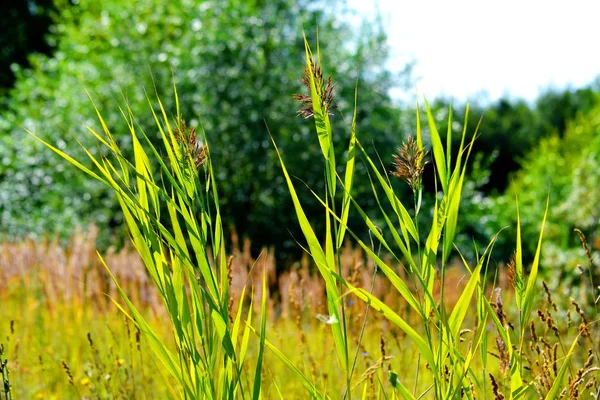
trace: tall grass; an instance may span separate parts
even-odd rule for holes
[[[149,101],[161,139],[161,148],[156,147],[136,124],[132,110],[128,106],[121,110],[128,127],[133,145],[133,158],[127,160],[97,108],[97,113],[103,132],[88,129],[103,149],[104,155],[96,158],[88,149],[84,150],[95,167],[94,171],[48,143],[46,145],[81,170],[114,190],[123,212],[132,241],[160,295],[168,314],[176,347],[175,353],[148,324],[107,267],[126,306],[122,310],[137,324],[153,352],[165,369],[179,383],[179,387],[173,389],[173,394],[188,399],[259,398],[261,389],[262,356],[255,364],[251,378],[244,367],[250,336],[250,324],[243,325],[241,308],[234,319],[230,317],[230,265],[226,256],[218,194],[208,145],[203,134],[187,127],[180,113],[177,95],[175,90],[177,108],[173,123],[159,99],[156,100],[158,112],[154,112],[154,105]],[[258,348],[261,355],[264,347],[265,307],[267,298],[263,297],[261,327]]]
[[[10,374],[8,368],[8,360],[3,358],[4,352],[4,345],[0,343],[0,375],[2,382],[1,381],[3,396],[5,400],[12,400],[12,388],[11,383],[9,378]]]
[[[526,382],[523,378],[526,359],[524,348],[530,339],[528,329],[538,287],[537,278],[545,216],[542,223],[536,254],[527,276],[523,265],[520,221],[517,227],[516,253],[511,267],[519,318],[516,326],[508,324],[499,288],[491,298],[486,295],[487,269],[494,243],[494,238],[473,265],[462,259],[469,274],[467,282],[456,303],[449,308],[444,301],[444,289],[449,257],[453,251],[466,168],[477,132],[467,141],[465,120],[456,159],[452,159],[452,113],[450,109],[445,148],[429,106],[424,102],[436,176],[436,196],[428,232],[419,232],[419,214],[423,190],[421,176],[427,161],[420,115],[417,110],[416,140],[410,139],[399,149],[391,175],[399,177],[408,183],[415,197],[412,212],[396,196],[389,174],[373,160],[358,139],[355,127],[356,110],[350,132],[349,146],[343,180],[337,173],[332,131],[329,115],[333,102],[331,78],[324,80],[318,48],[315,56],[305,38],[306,64],[304,81],[311,94],[296,97],[304,104],[300,114],[314,119],[317,136],[323,154],[327,190],[323,196],[312,192],[327,211],[325,239],[319,241],[304,212],[294,184],[279,153],[281,165],[307,247],[326,284],[330,318],[337,323],[331,324],[340,366],[346,373],[346,386],[342,397],[348,397],[353,371],[349,348],[343,299],[349,292],[379,312],[404,332],[410,338],[421,358],[415,367],[418,380],[427,383],[424,391],[417,391],[418,381],[411,388],[393,371],[389,370],[389,378],[401,397],[410,399],[430,396],[435,399],[472,398],[491,391],[496,398],[504,398],[503,389],[511,399],[532,395],[535,381]],[[360,245],[418,317],[419,322],[411,325],[391,307],[366,288],[357,287],[341,274],[336,256],[346,231]],[[386,223],[385,236],[359,205],[361,199],[354,199],[351,193],[356,152],[362,155],[369,169],[373,193]],[[409,279],[404,279],[369,246],[346,227],[351,204],[353,211],[360,215],[371,234],[396,262],[404,265]],[[555,373],[544,397],[553,400],[565,387],[564,383],[577,340],[569,348],[561,347],[562,358],[554,360]],[[509,376],[507,387],[501,387],[491,373],[487,330],[491,323],[499,333],[496,342],[503,373]],[[437,299],[433,291],[436,280],[441,281],[442,291]],[[462,344],[464,333],[472,331],[472,339],[467,347]],[[382,204],[388,202],[394,213],[388,214]],[[342,192],[341,199],[335,195],[338,187]],[[471,321],[466,320],[470,310]]]

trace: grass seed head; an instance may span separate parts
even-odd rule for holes
[[[178,127],[174,131],[176,139],[180,146],[182,146],[184,160],[188,158],[192,160],[196,168],[199,169],[206,163],[208,156],[208,150],[207,146],[199,141],[197,137],[196,128],[188,128],[183,118],[180,122]]]
[[[507,265],[507,277],[510,283],[513,287],[516,287],[516,254],[514,251]]]
[[[587,242],[587,240],[585,236],[582,231],[576,228],[574,230],[577,234],[578,235],[583,247],[586,256],[591,268],[593,265],[593,259],[589,248]]]
[[[585,363],[583,367],[585,369],[587,369],[591,367],[593,363],[594,357],[592,349],[588,349],[588,358]]]
[[[315,88],[321,101],[321,107],[325,114],[333,115],[332,114],[331,110],[337,108],[337,106],[333,104],[334,98],[334,89],[335,85],[330,76],[325,83],[323,76],[321,66],[311,59],[311,68],[305,68],[302,82],[308,90],[310,94],[294,94],[292,97],[300,102],[304,106],[298,110],[298,115],[300,115],[307,119],[314,116],[314,111],[313,102],[311,94],[311,74],[315,84]]]
[[[62,364],[62,366],[68,377],[68,380],[71,385],[74,385],[74,378],[70,369],[67,363],[63,359]]]
[[[546,295],[547,300],[550,305],[555,312],[558,312],[557,306],[555,302],[553,300],[551,295],[550,290],[548,286],[545,281],[542,281],[543,288]]]
[[[492,387],[492,390],[495,397],[495,400],[502,400],[504,399],[504,395],[500,392],[500,389],[498,384],[493,375],[490,372],[489,376]]]
[[[228,306],[229,311],[228,312],[230,323],[233,323],[233,315],[234,297],[231,291],[233,279],[233,270],[232,266],[233,260],[233,256],[229,256],[227,263],[228,279],[228,289],[229,293]]]
[[[536,333],[535,326],[533,321],[531,321],[530,324],[530,329],[531,339],[534,343],[538,341],[538,338]]]
[[[506,315],[504,311],[502,298],[501,295],[501,288],[495,288],[494,291],[494,306],[496,314],[496,315],[503,326],[505,326],[507,322],[506,317]]]
[[[404,180],[410,187],[413,192],[420,190],[422,186],[422,177],[426,163],[424,160],[426,153],[418,148],[417,142],[410,136],[397,150],[397,154],[393,154],[393,165],[394,169],[391,172],[391,174]]]
[[[498,350],[500,363],[500,369],[503,374],[505,374],[508,372],[510,361],[510,355],[508,351],[505,343],[501,336],[496,336],[496,346]]]

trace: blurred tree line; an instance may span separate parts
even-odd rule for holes
[[[347,22],[348,11],[343,1],[287,0],[278,1],[192,0],[123,2],[119,1],[30,0],[15,6],[10,23],[22,28],[18,46],[12,41],[0,73],[4,90],[11,85],[0,120],[0,219],[2,234],[11,238],[55,232],[66,238],[75,226],[96,222],[104,233],[103,246],[121,238],[121,217],[112,194],[41,147],[23,128],[30,130],[79,158],[83,157],[77,141],[89,146],[93,141],[85,126],[100,130],[92,104],[84,91],[88,89],[110,128],[126,147],[129,142],[127,127],[117,106],[129,103],[140,126],[150,137],[157,137],[147,99],[156,91],[167,108],[174,110],[171,81],[175,78],[186,123],[204,129],[211,145],[226,223],[251,239],[255,250],[264,245],[277,245],[280,259],[298,251],[294,238],[299,236],[291,203],[269,139],[267,127],[283,150],[288,169],[318,192],[323,170],[312,123],[295,115],[299,106],[290,95],[302,92],[303,52],[302,27],[312,42],[318,35],[326,74],[335,78],[337,110],[332,120],[337,149],[343,155],[354,102],[354,88],[358,81],[358,134],[364,144],[381,155],[385,165],[389,165],[392,150],[414,129],[414,108],[397,104],[389,96],[390,87],[406,88],[411,79],[409,65],[393,73],[382,68],[388,55],[385,33],[377,23],[363,23],[359,29]],[[503,226],[513,223],[511,181],[520,182],[536,162],[544,165],[544,142],[566,140],[572,121],[597,108],[599,87],[597,83],[586,88],[546,92],[533,103],[505,98],[486,106],[472,105],[467,132],[472,133],[483,115],[463,207],[461,249],[471,249],[473,240],[483,245]],[[358,164],[355,196],[364,208],[378,214],[364,170]],[[438,118],[440,131],[444,131],[450,101],[438,98],[432,104]],[[453,130],[458,141],[465,106],[455,104]],[[507,259],[512,251],[511,233],[499,245],[499,258]],[[322,206],[307,200],[307,209],[321,222]],[[531,197],[538,207],[547,194],[541,185]],[[10,41],[8,32],[0,35],[2,43]],[[536,230],[540,221],[533,220],[530,229]],[[350,220],[351,226],[362,226],[358,220]],[[398,182],[400,193],[406,189]]]
[[[548,90],[542,93],[532,105],[523,100],[501,99],[485,107],[476,104],[471,106],[467,132],[474,132],[479,123],[479,136],[474,146],[474,156],[463,200],[458,245],[465,254],[472,254],[474,241],[481,248],[501,229],[506,228],[496,241],[495,252],[499,261],[508,262],[514,251],[517,219],[516,196],[519,197],[520,211],[526,258],[532,259],[537,243],[537,238],[544,212],[546,197],[550,197],[549,223],[546,232],[547,249],[554,247],[554,257],[547,251],[546,264],[559,267],[558,258],[565,256],[567,250],[579,252],[579,262],[583,253],[573,228],[590,228],[590,239],[596,237],[600,207],[591,195],[580,197],[578,201],[573,201],[573,193],[581,193],[581,189],[571,190],[576,178],[575,171],[579,164],[591,166],[583,161],[586,153],[593,150],[594,139],[600,131],[589,122],[598,111],[600,103],[600,79],[587,86],[578,89]],[[451,102],[439,98],[433,105],[437,109],[442,132],[447,128],[447,110]],[[453,109],[456,138],[462,129],[465,107],[461,105]],[[592,217],[593,223],[581,217],[582,209],[597,208]],[[582,207],[582,202],[588,202],[587,207]]]
[[[49,55],[53,46],[53,42],[45,38],[52,21],[51,15],[54,11],[53,0],[23,0],[19,1],[9,0],[2,0],[2,13],[0,13],[0,25],[3,29],[0,35],[0,97],[3,105],[8,91],[14,83],[15,75],[11,65],[15,64],[25,67],[29,66],[27,56],[35,52]]]
[[[78,158],[84,157],[77,141],[88,147],[94,142],[85,125],[100,131],[93,107],[84,90],[88,90],[113,132],[127,148],[130,134],[117,106],[129,103],[140,126],[151,137],[158,138],[147,100],[156,91],[167,109],[175,110],[172,88],[173,77],[177,83],[182,111],[189,125],[202,127],[210,140],[226,222],[251,239],[256,248],[266,244],[277,244],[283,257],[288,249],[297,249],[292,234],[297,224],[268,133],[267,125],[284,152],[290,169],[316,190],[322,178],[321,162],[311,122],[296,116],[298,106],[291,94],[303,92],[304,46],[301,29],[313,40],[319,35],[325,74],[335,76],[339,150],[343,150],[353,106],[355,84],[359,82],[360,100],[357,125],[363,139],[378,148],[390,149],[401,140],[399,110],[394,107],[387,92],[390,87],[401,85],[409,75],[405,70],[394,74],[380,67],[388,56],[385,35],[378,27],[364,24],[357,30],[344,21],[345,5],[341,2],[328,2],[284,0],[276,2],[254,1],[192,0],[123,2],[116,0],[75,2],[55,0],[55,22],[48,37],[57,44],[52,55],[34,54],[29,57],[30,68],[15,68],[17,78],[0,125],[0,213],[3,232],[9,236],[38,235],[51,231],[67,236],[74,226],[96,221],[107,235],[103,241],[111,242],[110,230],[120,231],[121,219],[113,194],[98,183],[92,182],[40,146],[23,128],[28,129]],[[306,206],[319,214],[323,211],[316,201]]]

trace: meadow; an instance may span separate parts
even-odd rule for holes
[[[115,286],[97,258],[95,248],[95,228],[91,227],[73,238],[68,247],[60,247],[56,240],[43,243],[31,241],[23,243],[2,245],[2,318],[1,335],[6,355],[12,355],[8,365],[14,398],[163,398],[171,396],[168,387],[176,383],[160,372],[160,367],[148,353],[148,349],[135,325],[124,316],[110,299],[119,299]],[[236,243],[232,256],[232,306],[236,309],[243,286],[251,284],[255,287],[253,315],[260,315],[261,281],[260,271],[267,269],[269,328],[273,342],[282,348],[294,349],[287,354],[330,393],[336,392],[339,378],[332,354],[332,340],[327,332],[325,288],[306,257],[299,261],[297,267],[276,277],[274,256],[266,248],[258,260],[250,255],[248,239],[238,245],[234,237],[231,242]],[[158,293],[149,281],[140,258],[132,248],[104,256],[113,273],[152,325],[167,340],[170,330],[163,322],[168,319]],[[376,381],[386,382],[381,363],[381,339],[392,359],[385,361],[403,368],[409,376],[415,374],[401,359],[404,336],[401,331],[391,330],[389,324],[372,314],[361,348],[358,369],[373,388]],[[282,392],[302,397],[302,388],[295,384],[288,371],[267,353],[266,398],[278,397],[272,379]],[[346,246],[342,255],[343,270],[357,283],[371,285],[374,267],[361,251]],[[361,303],[348,299],[352,335],[356,341],[366,309]],[[390,304],[401,306],[401,301],[382,276],[377,276],[373,292]],[[451,287],[460,286],[463,276],[456,269],[450,282]],[[367,375],[362,374],[375,365]]]
[[[452,111],[445,137],[438,130],[429,104],[417,108],[415,136],[399,143],[392,166],[382,165],[381,159],[362,144],[356,125],[356,104],[344,151],[335,150],[330,115],[335,105],[332,80],[323,76],[319,48],[313,53],[305,41],[304,94],[296,95],[302,115],[315,129],[314,141],[321,151],[324,181],[320,188],[308,187],[288,173],[285,160],[293,156],[279,151],[275,126],[270,137],[303,237],[296,238],[306,255],[285,271],[277,268],[273,249],[266,248],[254,259],[249,240],[225,236],[216,178],[220,166],[212,163],[210,133],[188,125],[180,111],[178,88],[173,87],[174,110],[165,109],[159,96],[147,96],[160,140],[155,142],[136,124],[135,111],[123,104],[120,110],[131,135],[126,152],[96,108],[102,131],[88,128],[101,152],[83,147],[87,160],[74,158],[50,142],[37,138],[52,152],[110,189],[119,201],[131,243],[120,250],[96,251],[96,230],[92,225],[75,234],[66,248],[56,240],[5,243],[0,247],[1,275],[0,341],[5,398],[198,398],[439,399],[598,398],[598,333],[593,260],[583,233],[579,236],[589,264],[577,297],[567,298],[540,279],[541,251],[548,207],[539,222],[536,236],[523,236],[518,208],[514,256],[504,264],[493,260],[494,236],[468,260],[455,246],[467,167],[478,132],[468,132],[465,120],[457,148],[452,149]],[[376,218],[365,212],[353,194],[354,172],[358,161],[367,168],[372,196],[381,213]],[[302,205],[307,196],[321,203],[324,231],[315,230]],[[432,203],[423,202],[424,174],[431,171],[437,195]],[[405,205],[395,192],[392,179],[409,186],[414,202]],[[368,234],[353,231],[348,224],[350,212],[360,216]],[[522,255],[525,245],[536,249],[531,261]]]
[[[177,383],[164,374],[152,356],[138,329],[110,300],[119,298],[115,286],[97,258],[95,247],[96,228],[92,226],[76,234],[67,247],[61,247],[56,239],[41,243],[34,241],[0,246],[2,269],[2,305],[0,332],[5,355],[11,356],[7,365],[13,398],[59,399],[64,398],[168,398],[175,394],[169,388]],[[252,257],[248,239],[241,244],[234,235],[231,270],[232,306],[237,306],[244,285],[255,286],[252,311],[255,319],[260,315],[261,270],[267,270],[268,332],[273,343],[287,354],[322,391],[336,399],[342,377],[332,352],[334,344],[327,330],[325,287],[306,256],[293,269],[277,276],[273,250],[265,249],[258,260]],[[354,386],[367,388],[367,398],[378,398],[377,392],[394,392],[387,371],[394,371],[411,385],[418,381],[415,366],[419,354],[411,349],[405,334],[374,313],[370,313],[360,344]],[[142,261],[133,249],[126,248],[116,252],[110,251],[104,257],[120,284],[142,311],[144,316],[167,342],[171,330],[163,323],[168,319],[158,293],[147,277]],[[373,293],[395,309],[402,310],[404,319],[418,323],[418,319],[380,274],[373,277],[374,265],[360,249],[353,249],[346,243],[340,257],[345,276],[350,276],[355,285],[373,287]],[[555,373],[552,359],[545,359],[562,343],[543,319],[537,319],[538,340],[531,342],[530,367],[537,372],[540,385],[549,385]],[[304,389],[277,359],[267,353],[264,398],[304,398]],[[546,293],[541,300],[540,315],[562,319],[573,316],[568,325],[558,323],[563,340],[576,335],[581,322],[573,305],[563,304],[560,311],[554,309]],[[466,271],[458,265],[453,265],[446,276],[447,306],[453,306],[465,284]],[[352,341],[357,344],[367,308],[356,299],[349,297],[346,301]],[[503,301],[510,305],[514,300],[514,293],[503,266],[495,286],[501,290]],[[496,359],[495,332],[489,331],[492,359]],[[578,356],[581,362],[591,344],[584,342]],[[503,376],[499,362],[491,370],[494,375]],[[592,386],[594,381],[590,379],[581,381],[580,386]],[[435,297],[439,297],[440,287],[436,286]],[[425,383],[420,383],[419,390],[426,390]],[[464,332],[464,339],[469,340],[470,332]]]

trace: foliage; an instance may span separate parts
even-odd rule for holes
[[[74,233],[67,248],[55,239],[0,244],[0,302],[0,336],[6,345],[15,398],[32,398],[59,399],[75,397],[101,398],[102,389],[110,386],[110,395],[103,398],[147,399],[166,399],[175,384],[153,357],[149,346],[135,326],[123,317],[111,299],[119,299],[117,289],[96,255],[94,228]],[[252,321],[260,321],[263,271],[267,271],[267,298],[269,342],[284,352],[295,366],[311,379],[322,393],[338,394],[344,376],[331,349],[334,345],[328,323],[324,283],[306,256],[296,262],[300,267],[276,275],[276,261],[271,250],[254,259],[247,243],[241,250],[236,247],[232,256],[230,298],[231,309],[236,311],[245,285],[253,282],[253,301],[247,297],[242,312],[253,311]],[[353,344],[361,334],[362,339],[353,386],[367,386],[373,394],[378,386],[389,392],[392,387],[387,378],[387,369],[390,365],[403,380],[414,381],[413,365],[417,360],[418,354],[405,351],[410,345],[399,330],[389,327],[385,319],[374,313],[368,313],[369,322],[361,333],[366,306],[347,296],[348,331]],[[118,282],[160,337],[166,340],[172,336],[167,314],[158,291],[145,272],[145,268],[135,249],[126,247],[116,252],[110,251],[102,255]],[[341,263],[344,276],[351,276],[356,285],[374,286],[373,293],[386,299],[386,303],[403,310],[403,302],[383,275],[374,274],[374,265],[366,260],[360,248],[353,248],[345,244],[342,249]],[[264,354],[263,398],[278,398],[277,393],[285,393],[285,398],[305,398],[305,389],[270,351]],[[464,283],[463,272],[456,267],[447,274],[448,302],[453,305]],[[247,359],[251,366],[257,358],[256,341],[249,340]],[[405,309],[401,315],[408,321],[418,323],[418,316]],[[69,367],[74,384],[70,383],[62,361]],[[90,344],[88,334],[92,337],[94,348]]]
[[[134,325],[124,320],[123,315],[114,308],[109,310],[96,308],[93,303],[63,298],[53,303],[49,301],[45,286],[39,281],[37,276],[30,276],[27,281],[31,286],[24,284],[26,279],[14,281],[3,293],[0,314],[2,321],[0,328],[11,374],[10,378],[12,387],[13,398],[40,399],[88,398],[95,399],[169,398],[169,387],[173,384],[157,368],[148,351],[147,344],[140,337]],[[162,317],[144,309],[143,313],[155,326],[160,327]]]
[[[479,134],[473,148],[475,158],[468,171],[469,179],[466,184],[463,204],[464,210],[459,221],[460,233],[456,243],[469,260],[473,255],[473,242],[480,248],[485,247],[487,240],[501,229],[514,225],[516,212],[514,204],[515,189],[509,182],[521,174],[520,168],[527,169],[531,159],[537,159],[542,168],[545,156],[550,160],[562,151],[555,146],[551,147],[540,143],[549,140],[559,141],[565,134],[565,129],[571,121],[590,112],[597,105],[600,80],[588,86],[575,90],[568,88],[564,90],[546,90],[534,103],[529,104],[524,101],[506,98],[494,102],[488,106],[475,105],[469,113],[474,116],[467,121],[467,130],[472,131],[479,127]],[[542,191],[535,189],[532,193],[525,189],[527,185],[520,185],[519,192],[528,198],[528,202],[537,204],[535,214],[526,214],[527,226],[533,227],[543,214],[543,205],[537,201],[541,196],[553,193],[548,186]],[[509,260],[514,250],[514,229],[502,232],[495,245],[496,258],[505,262]],[[436,122],[440,127],[440,131],[446,131],[449,101],[438,98],[431,106]],[[457,104],[452,111],[458,121],[452,121],[454,131],[463,129],[461,121],[465,114],[465,107]],[[460,137],[454,134],[452,140],[454,158]],[[525,249],[525,258],[532,260],[534,248]],[[546,178],[540,180],[532,179],[535,188],[540,188]],[[561,172],[556,179],[570,180]],[[433,188],[433,181],[428,180],[429,187]],[[577,247],[577,242],[570,240]]]
[[[600,196],[600,174],[598,168],[600,164],[600,103],[587,113],[581,114],[566,126],[564,133],[556,134],[542,140],[535,150],[524,159],[522,170],[517,173],[511,188],[494,202],[493,208],[506,212],[499,219],[500,224],[512,220],[510,216],[514,209],[511,204],[515,192],[519,193],[519,204],[525,226],[540,217],[543,212],[539,199],[543,195],[549,196],[551,204],[546,235],[547,239],[544,254],[544,263],[553,286],[565,278],[576,284],[581,280],[580,274],[584,271],[587,277],[589,268],[598,263],[598,257],[600,230],[600,210],[595,202]],[[588,239],[585,240],[590,249],[593,260],[588,261],[587,253],[582,249],[580,238],[574,229],[579,228]],[[598,282],[597,272],[589,271],[594,273],[594,280]],[[527,250],[531,254],[532,250],[530,246]]]
[[[520,99],[502,98],[487,105],[475,105],[471,107],[471,113],[474,117],[467,121],[469,130],[474,130],[479,123],[480,133],[473,150],[475,154],[480,154],[486,159],[491,179],[484,183],[481,189],[488,195],[504,192],[509,184],[511,175],[521,167],[523,159],[533,151],[542,139],[555,135],[562,136],[568,123],[578,116],[591,110],[597,102],[600,88],[600,79],[588,86],[577,89],[567,88],[562,90],[554,89],[546,89],[532,104]],[[447,129],[445,114],[451,101],[443,99],[436,99],[431,106],[441,131]],[[460,120],[464,118],[465,106],[454,104],[453,111],[458,121],[454,121],[454,129],[458,130],[462,128]],[[455,144],[460,139],[455,136],[453,140]]]
[[[314,358],[310,373],[276,346],[269,331],[266,271],[255,290],[260,290],[260,324],[252,323],[254,305],[244,308],[245,286],[235,311],[231,301],[232,263],[227,257],[218,178],[226,185],[242,186],[247,182],[237,182],[227,158],[244,161],[242,154],[226,152],[233,141],[219,130],[236,122],[235,118],[224,117],[225,106],[235,100],[242,102],[253,91],[240,89],[235,80],[245,72],[236,70],[231,86],[217,87],[222,113],[209,116],[205,125],[226,141],[221,148],[209,147],[203,130],[189,127],[183,120],[184,104],[193,104],[193,92],[164,101],[126,95],[126,104],[119,112],[125,131],[118,135],[122,122],[101,116],[99,102],[93,105],[99,122],[93,125],[78,154],[42,132],[37,140],[109,189],[98,187],[98,193],[110,193],[119,205],[132,240],[163,301],[172,333],[166,340],[137,307],[105,264],[125,304],[114,303],[135,323],[164,372],[176,383],[173,395],[185,398],[262,398],[265,394],[266,359],[273,356],[286,366],[294,385],[303,387],[311,398],[367,396],[386,397],[388,392],[408,400],[430,396],[436,399],[487,397],[515,399],[533,397],[552,399],[562,396],[578,397],[581,391],[597,386],[598,323],[589,322],[576,300],[571,300],[581,324],[573,325],[569,314],[567,328],[557,326],[558,309],[546,284],[540,307],[538,276],[543,275],[542,242],[547,222],[552,240],[553,219],[562,208],[540,200],[540,189],[548,175],[558,194],[569,189],[578,197],[599,187],[595,174],[585,175],[598,162],[598,109],[568,127],[564,138],[553,136],[542,141],[541,151],[552,151],[553,160],[529,159],[534,177],[517,178],[528,188],[514,214],[515,249],[507,274],[511,284],[510,303],[488,275],[496,236],[470,260],[455,250],[459,236],[462,195],[478,188],[467,184],[467,164],[475,147],[477,131],[467,139],[469,107],[465,108],[457,143],[452,109],[445,114],[446,136],[438,130],[435,111],[425,102],[426,138],[418,105],[414,139],[407,140],[394,157],[392,169],[363,142],[357,101],[360,85],[354,92],[354,110],[347,140],[333,130],[335,103],[331,80],[326,80],[322,62],[332,47],[320,47],[313,53],[304,38],[305,84],[309,92],[295,97],[302,102],[301,114],[314,120],[316,143],[301,142],[302,147],[314,148],[321,162],[308,158],[300,163],[304,173],[321,168],[325,182],[300,184],[290,174],[285,159],[297,155],[292,145],[274,150],[284,177],[272,181],[288,192],[306,247],[323,282],[327,315],[320,315],[335,349],[335,394],[321,376],[316,378]],[[403,333],[404,345],[417,355],[412,388],[402,371],[391,363],[381,338],[381,357],[358,378],[357,368],[371,309],[377,311],[390,327]],[[342,246],[346,238],[354,240],[375,266],[372,286],[361,284],[341,266]],[[388,280],[407,311],[375,294],[374,286],[378,272]],[[451,255],[460,257],[465,285],[450,292],[447,287]],[[352,318],[360,324],[358,338],[352,330],[351,309],[354,299],[361,300],[365,313]],[[391,181],[396,178],[407,182],[413,200],[409,207]],[[214,16],[240,17],[239,13],[216,7],[202,10]],[[215,56],[225,71],[229,65],[220,56],[237,46],[220,37],[225,47]],[[154,74],[159,99],[169,74],[161,70]],[[589,228],[599,221],[594,208],[582,209]],[[321,223],[313,224],[310,201],[321,207]],[[510,212],[511,208],[500,202],[485,205],[495,213]],[[157,59],[178,60],[179,55],[167,46]],[[594,288],[593,258],[587,247],[590,283]],[[99,363],[87,368],[94,377],[106,370]],[[101,25],[111,26],[110,13],[99,12]],[[61,364],[73,388],[75,380],[68,363]],[[90,22],[76,12],[73,17],[77,28]],[[434,185],[432,201],[423,198],[426,185]],[[149,102],[147,119],[134,107]],[[256,151],[248,161],[257,164],[265,151]],[[283,226],[277,217],[269,222],[278,230]],[[97,348],[91,334],[87,338],[93,353]],[[531,222],[532,206],[542,212]],[[592,143],[587,152],[577,153],[584,143]],[[349,223],[353,217],[361,222],[362,230]],[[527,266],[526,249],[532,251],[532,263]],[[494,333],[496,358],[490,357]],[[283,123],[281,139],[290,138]],[[220,177],[219,150],[225,175]],[[102,59],[109,51],[92,51]],[[567,172],[566,179],[553,179],[561,172]],[[380,373],[385,365],[388,369],[387,380]],[[564,218],[581,218],[581,214],[571,213]],[[85,156],[93,168],[78,161]],[[544,333],[540,338],[536,332],[543,323]],[[541,222],[540,232],[529,227]],[[105,393],[117,390],[106,384]],[[234,9],[242,13],[249,5]],[[277,216],[290,213],[279,209]],[[435,176],[425,179],[428,170]],[[164,5],[164,15],[172,5]],[[366,176],[365,185],[357,177]],[[539,320],[532,318],[535,309]]]
[[[28,65],[27,57],[31,53],[38,52],[49,55],[52,45],[43,39],[48,32],[51,21],[50,15],[54,10],[53,0],[32,0],[28,1],[4,2],[0,19],[0,25],[4,28],[0,35],[0,100],[4,97],[8,88],[12,86],[15,78],[12,64],[16,64],[24,67]]]
[[[284,234],[275,227],[292,225],[288,211],[291,205],[285,194],[269,143],[266,125],[277,126],[281,146],[296,155],[293,162],[303,179],[312,185],[319,180],[321,171],[314,167],[315,147],[306,145],[309,132],[294,111],[292,95],[301,91],[295,66],[304,54],[298,31],[300,26],[315,35],[317,25],[334,74],[337,103],[341,110],[352,102],[354,84],[359,79],[364,102],[358,111],[357,125],[369,124],[368,137],[380,148],[390,147],[399,131],[398,111],[392,109],[387,90],[400,80],[388,72],[370,66],[382,63],[387,53],[384,33],[364,25],[357,33],[341,20],[345,7],[339,2],[290,1],[262,2],[179,0],[167,3],[157,0],[124,3],[116,0],[84,1],[74,6],[65,0],[57,2],[59,13],[52,38],[58,42],[54,57],[32,56],[32,69],[20,69],[10,105],[11,109],[0,122],[0,206],[2,229],[11,237],[58,231],[66,237],[75,225],[86,226],[91,219],[102,228],[104,244],[113,236],[109,228],[120,226],[122,219],[115,196],[108,189],[65,167],[23,132],[23,126],[62,149],[82,156],[75,141],[81,141],[96,157],[100,154],[88,135],[80,134],[85,124],[100,130],[84,88],[91,92],[98,107],[107,110],[103,118],[123,148],[129,148],[128,129],[113,104],[122,97],[138,112],[135,119],[155,144],[158,138],[151,113],[146,106],[146,94],[169,86],[174,74],[181,94],[181,111],[195,127],[201,119],[203,128],[213,133],[213,158],[220,168],[216,178],[223,194],[223,215],[225,228],[233,224],[239,232],[252,238],[257,250],[264,244],[279,244],[281,258],[290,248],[297,249],[291,235]],[[165,109],[174,110],[174,101],[165,95]],[[341,131],[333,140],[342,138]],[[342,114],[335,118],[350,118]]]

